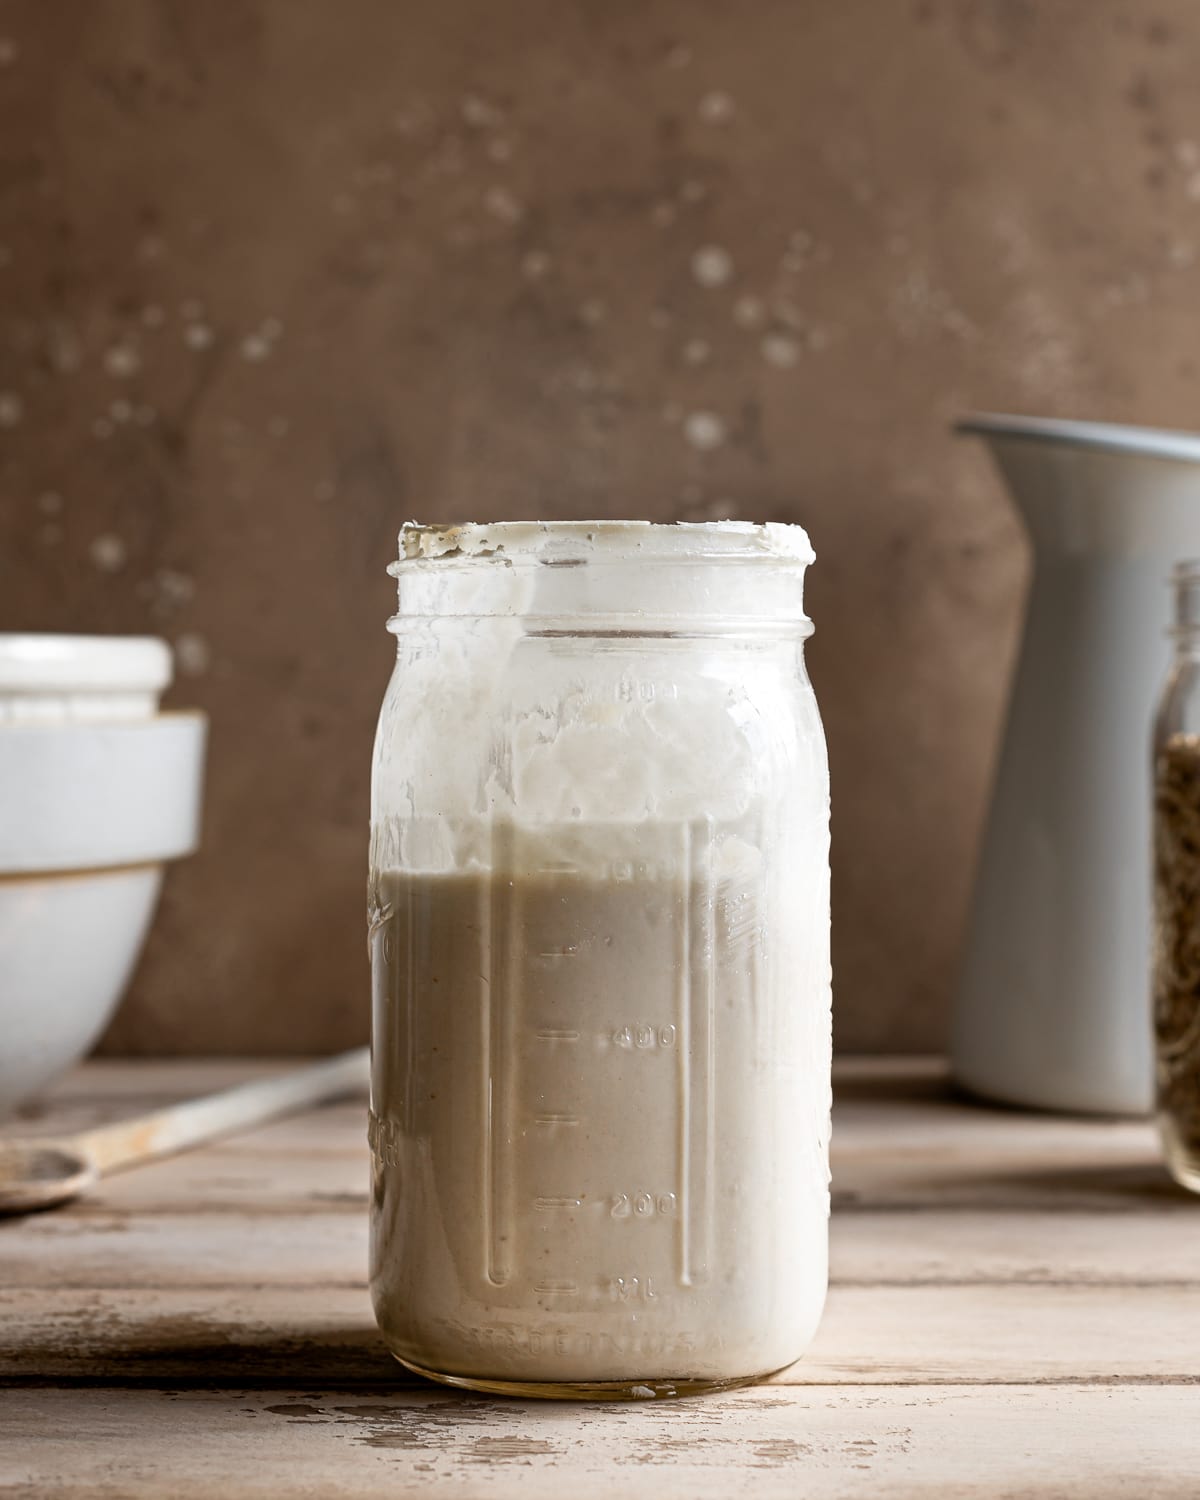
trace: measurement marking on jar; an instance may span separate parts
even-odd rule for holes
[[[629,1050],[634,1049],[643,1051],[660,1048],[664,1050],[674,1048],[677,1041],[677,1027],[671,1024],[658,1026],[648,1023],[628,1024],[613,1031],[610,1038],[613,1044]]]
[[[535,1292],[547,1295],[570,1295],[578,1292],[578,1284],[572,1281],[543,1281],[535,1284]]]
[[[415,1134],[415,1110],[418,1038],[417,1040],[417,1002],[421,987],[418,981],[416,927],[416,905],[410,890],[405,905],[406,942],[405,961],[405,984],[406,1006],[405,1029],[406,1042],[404,1116],[406,1129]]]
[[[534,1123],[544,1126],[553,1127],[573,1127],[579,1125],[579,1118],[565,1113],[545,1112],[534,1115]]]
[[[557,962],[578,956],[579,950],[578,945],[568,945],[560,948],[539,952],[535,957],[544,962]]]
[[[552,1197],[540,1196],[533,1199],[533,1205],[536,1210],[542,1211],[569,1210],[582,1207],[582,1197],[560,1196]]]
[[[678,1158],[681,1208],[678,1244],[680,1283],[686,1287],[707,1281],[711,1250],[712,1186],[715,1161],[715,1120],[714,1037],[715,1021],[713,899],[711,872],[711,824],[706,818],[684,827],[682,867],[687,880],[680,930],[678,1015],[679,1099]]]
[[[514,889],[498,881],[490,883],[490,895],[481,902],[480,923],[485,961],[481,967],[482,1082],[485,1129],[484,1191],[483,1196],[487,1276],[492,1285],[505,1285],[512,1277],[515,1242],[514,1182],[510,1144],[516,1133],[517,1070],[520,1050],[514,1045],[521,991],[517,969],[520,946],[516,936],[520,929]],[[509,864],[512,851],[497,847],[493,853],[498,868]]]
[[[580,1033],[576,1030],[549,1028],[539,1028],[534,1033],[537,1039],[550,1042],[563,1042],[572,1043],[579,1040]]]
[[[620,1302],[635,1300],[642,1301],[656,1300],[658,1294],[653,1285],[653,1279],[649,1276],[642,1277],[634,1276],[612,1276],[607,1279],[607,1286],[610,1300]]]
[[[640,1218],[663,1217],[674,1217],[677,1207],[676,1193],[670,1192],[656,1195],[647,1191],[614,1194],[610,1201],[610,1216],[616,1219],[634,1217]]]

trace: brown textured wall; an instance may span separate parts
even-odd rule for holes
[[[201,704],[213,717],[204,853],[173,871],[144,963],[107,1044],[114,1049],[318,1049],[357,1039],[365,1029],[364,863],[370,733],[389,663],[387,562],[402,518],[626,516],[802,520],[814,538],[812,670],[827,721],[835,782],[835,960],[837,1032],[843,1046],[924,1047],[940,1043],[1026,566],[1019,532],[981,455],[946,435],[955,412],[981,406],[1196,426],[1200,192],[1200,9],[1190,0],[606,0],[19,0],[0,7],[0,628],[163,632],[180,652],[175,703]]]

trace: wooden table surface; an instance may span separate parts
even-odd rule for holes
[[[407,1380],[376,1337],[365,1284],[367,1176],[363,1105],[336,1105],[107,1180],[91,1198],[58,1212],[0,1223],[0,1494],[10,1495],[555,1497],[622,1496],[1084,1496],[1200,1496],[1200,1206],[1165,1177],[1149,1124],[1043,1118],[954,1100],[937,1062],[847,1061],[837,1069],[831,1288],[824,1324],[808,1356],[768,1386],[677,1402],[613,1405],[522,1402],[464,1396]],[[265,1071],[261,1063],[91,1063],[78,1070],[24,1128],[47,1134],[217,1087]]]

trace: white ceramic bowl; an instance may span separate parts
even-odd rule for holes
[[[197,841],[206,724],[202,714],[157,714],[158,695],[170,679],[170,653],[155,639],[0,635],[0,1115],[37,1092],[90,1049],[114,1011],[142,947],[160,887],[164,862],[191,852]]]

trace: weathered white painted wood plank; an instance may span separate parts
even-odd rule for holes
[[[1051,1496],[1065,1500],[1151,1500],[1194,1495],[1200,1456],[1194,1389],[1112,1386],[999,1389],[880,1388],[870,1393],[769,1388],[671,1404],[596,1407],[464,1399],[426,1390],[378,1394],[249,1390],[220,1394],[115,1390],[7,1392],[0,1406],[0,1485],[37,1495],[221,1497],[225,1500],[286,1495],[379,1497],[570,1496],[718,1500],[737,1495],[835,1500],[864,1496]]]
[[[348,1211],[305,1212],[46,1214],[17,1225],[0,1221],[0,1288],[214,1288],[263,1285],[359,1285],[365,1282],[367,1258],[366,1196]],[[1200,1206],[1189,1203],[1150,1214],[992,1212],[835,1213],[831,1228],[831,1274],[834,1284],[944,1284],[986,1282],[1200,1285]]]
[[[1056,1119],[983,1108],[920,1094],[863,1097],[861,1084],[835,1106],[833,1158],[835,1204],[844,1209],[875,1208],[1095,1210],[1138,1213],[1157,1206],[1178,1206],[1187,1200],[1160,1165],[1156,1136],[1149,1123]],[[285,1120],[171,1161],[145,1167],[105,1182],[82,1211],[150,1213],[325,1210],[338,1204],[359,1212],[365,1200],[367,1165],[364,1107],[346,1103]],[[112,1092],[99,1101],[65,1091],[67,1115],[50,1114],[25,1127],[47,1134],[179,1095],[174,1089],[147,1094],[144,1080],[140,1102]],[[167,1072],[200,1087],[215,1087],[252,1072],[250,1065],[172,1064]],[[82,1085],[97,1072],[110,1083],[159,1078],[161,1065],[90,1064],[73,1076]]]
[[[61,1289],[216,1288],[267,1285],[365,1285],[367,1272],[367,1215],[365,1200],[353,1212],[200,1214],[43,1214],[31,1218],[19,1227],[0,1221],[0,1288],[57,1287]]]
[[[159,1214],[209,1214],[213,1215],[322,1213],[343,1211],[361,1216],[367,1212],[369,1162],[365,1138],[350,1150],[301,1152],[234,1151],[219,1147],[204,1148],[167,1161],[152,1163],[102,1180],[87,1197],[70,1207],[72,1216],[127,1214],[142,1219]]]
[[[790,1384],[1016,1383],[1055,1381],[1200,1381],[1200,1287],[988,1285],[971,1286],[834,1286],[825,1318],[810,1354],[781,1379]],[[378,1342],[365,1289],[274,1285],[259,1288],[106,1290],[17,1289],[0,1292],[0,1378],[12,1384],[30,1380],[107,1382],[131,1380],[223,1386],[277,1381],[335,1385],[389,1381],[400,1373]],[[1193,1394],[1200,1412],[1200,1383]]]
[[[813,1351],[775,1386],[667,1407],[597,1408],[465,1400],[413,1385],[380,1346],[364,1288],[366,1156],[362,1105],[333,1106],[104,1183],[95,1199],[59,1215],[0,1226],[0,1490],[46,1495],[498,1495],[722,1495],[917,1495],[1193,1496],[1200,1467],[1200,1204],[1169,1187],[1148,1124],[1042,1119],[946,1099],[941,1064],[901,1059],[840,1064],[834,1151],[833,1293]],[[287,1063],[90,1064],[59,1086],[53,1111],[24,1126],[51,1133],[286,1068]],[[94,1389],[132,1381],[172,1385],[171,1391]],[[45,1388],[56,1381],[80,1381],[75,1392]]]

